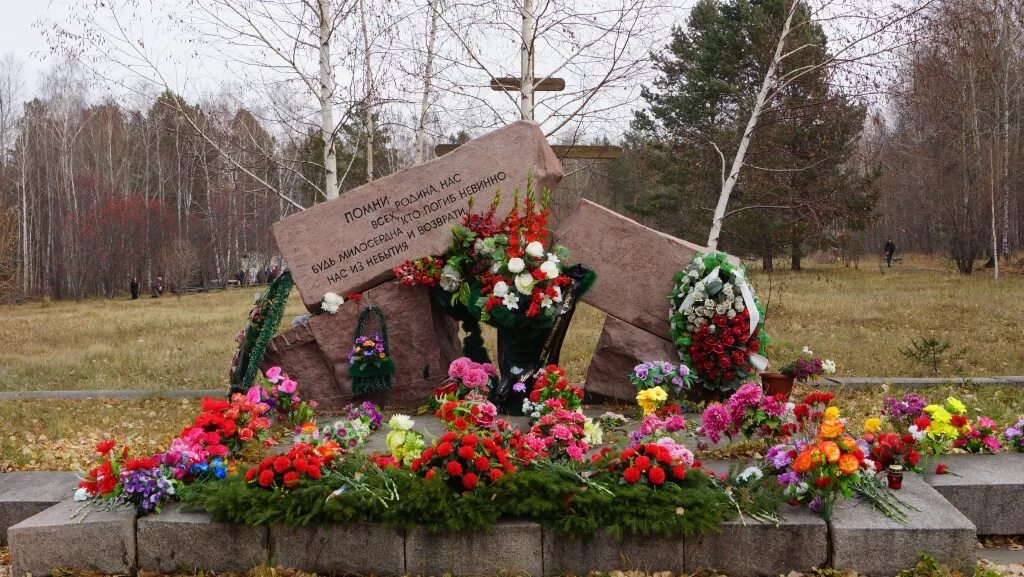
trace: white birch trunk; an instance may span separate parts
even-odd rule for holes
[[[769,98],[769,94],[775,82],[775,76],[779,65],[783,57],[783,51],[797,7],[797,1],[793,0],[790,7],[776,46],[774,54],[764,78],[756,100],[732,164],[732,168],[723,183],[719,199],[715,211],[707,245],[710,250],[716,250],[731,193],[739,177],[752,136]]]
[[[364,81],[366,90],[364,108],[364,127],[366,138],[366,180],[370,183],[374,178],[374,135],[375,129],[373,121],[373,110],[374,92],[369,34],[366,18],[365,0],[360,0],[359,7],[364,48]]]
[[[318,0],[319,34],[319,79],[320,83],[319,98],[321,117],[320,127],[324,146],[323,157],[325,180],[324,192],[328,200],[338,197],[336,144],[334,136],[333,100],[334,94],[334,82],[331,61],[331,37],[330,0]]]
[[[430,23],[426,47],[426,59],[423,78],[423,88],[420,106],[419,122],[417,128],[416,138],[417,164],[425,162],[427,156],[426,145],[426,132],[427,114],[432,81],[434,52],[437,33],[437,25],[440,8],[440,0],[430,0],[428,7],[430,11]]]
[[[521,119],[534,120],[534,73],[533,42],[534,30],[533,15],[534,9],[533,0],[523,0],[521,32],[522,36],[521,57],[521,73],[520,84],[521,96],[520,107]]]

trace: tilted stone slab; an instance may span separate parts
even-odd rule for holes
[[[571,254],[570,262],[582,264],[596,271],[598,279],[593,288],[582,297],[583,301],[625,322],[666,340],[671,340],[669,332],[669,296],[672,291],[674,274],[688,266],[697,252],[705,252],[706,248],[651,229],[606,208],[584,199],[562,223],[555,234],[557,242],[567,247]]]
[[[0,544],[7,544],[7,529],[12,526],[41,512],[70,497],[77,486],[79,476],[69,472],[52,472],[34,471],[32,472],[14,472],[0,474]]]
[[[672,539],[642,536],[626,535],[620,540],[605,532],[585,537],[571,537],[558,534],[551,530],[544,529],[544,575],[583,575],[593,572],[603,573],[615,570],[627,571],[634,570],[650,573],[669,571],[676,573],[686,573],[684,540],[682,536]]]
[[[336,314],[315,315],[305,323],[275,337],[268,347],[262,367],[281,366],[288,375],[302,384],[304,399],[317,401],[322,408],[331,410],[355,400],[348,369],[348,354],[351,349],[360,312],[365,306],[374,305],[381,307],[388,328],[390,349],[395,362],[392,391],[372,396],[374,401],[388,406],[411,407],[422,405],[445,379],[449,363],[460,355],[457,323],[433,306],[427,289],[402,287],[393,281],[364,292],[362,301],[345,303]],[[366,325],[366,332],[375,332],[378,327],[375,322]]]
[[[12,564],[13,577],[49,575],[53,569],[65,569],[115,574],[126,574],[134,572],[136,564],[135,514],[133,510],[121,509],[113,512],[99,511],[82,512],[72,519],[74,514],[82,509],[83,504],[68,499],[8,529],[8,535]]]
[[[537,523],[522,521],[499,522],[492,531],[460,533],[431,533],[423,529],[417,529],[406,532],[406,572],[416,575],[470,575],[483,576],[517,574],[533,576],[540,575],[544,572],[542,560],[543,548],[542,527]]]
[[[979,535],[1024,535],[1024,453],[1007,452],[994,455],[946,455],[941,458],[942,462],[948,465],[952,474],[926,476],[925,480],[975,525]]]
[[[588,369],[585,385],[586,392],[626,401],[633,401],[636,396],[636,387],[628,380],[636,364],[646,361],[662,360],[674,363],[679,363],[678,349],[673,343],[610,315],[605,320],[603,329]]]
[[[344,524],[340,525],[314,525],[296,528],[277,526],[270,528],[270,538],[273,563],[278,566],[324,575],[348,575],[355,574],[378,575],[401,575],[405,573],[405,535],[402,529],[375,524]]]
[[[212,522],[209,514],[199,511],[185,511],[180,504],[171,504],[158,513],[137,519],[138,569],[169,574],[180,569],[190,573],[202,571],[227,572],[243,572],[255,567],[263,565],[268,561],[268,531],[266,527],[252,527],[244,525]]]
[[[900,524],[877,511],[868,503],[857,500],[840,501],[832,515],[831,530],[834,548],[833,567],[842,570],[855,570],[859,573],[873,576],[891,576],[918,563],[920,553],[928,553],[938,560],[969,574],[975,562],[976,532],[974,524],[916,474],[905,474],[902,489],[895,493],[901,500],[917,509],[910,511],[908,524]]]
[[[782,505],[779,512],[785,520],[777,527],[748,518],[729,520],[722,525],[721,531],[685,539],[686,573],[695,573],[698,569],[713,570],[735,577],[769,577],[788,573],[792,570],[805,571],[815,567],[824,567],[827,561],[828,534],[827,525],[821,517],[805,508]]]
[[[292,273],[303,300],[309,310],[317,310],[325,292],[334,292],[342,295],[367,289],[392,276],[391,269],[404,260],[443,254],[451,241],[450,225],[466,214],[471,198],[481,210],[489,206],[497,190],[503,193],[497,214],[504,215],[511,208],[513,189],[525,189],[528,173],[535,178],[538,195],[544,187],[553,189],[562,178],[562,168],[538,124],[527,121],[518,121],[465,143],[443,157],[392,174],[346,192],[338,198],[317,205],[283,219],[273,226],[274,237]]]

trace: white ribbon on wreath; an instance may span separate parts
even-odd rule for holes
[[[760,320],[760,312],[756,305],[753,293],[741,269],[734,269],[733,274],[736,280],[734,284],[739,287],[744,304],[749,316],[749,331],[748,338],[755,334]],[[750,352],[748,357],[752,366],[760,372],[765,370],[768,365],[768,359],[758,353]],[[691,308],[695,299],[695,292],[691,289],[682,302],[679,311],[683,312]],[[720,267],[721,266],[717,266],[699,282],[705,287],[709,282],[720,278]]]

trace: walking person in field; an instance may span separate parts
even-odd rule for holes
[[[132,300],[137,300],[140,295],[140,286],[137,277],[132,276],[130,283],[130,292]]]
[[[891,264],[896,247],[892,239],[888,239],[884,246],[884,249],[887,266],[891,268]]]

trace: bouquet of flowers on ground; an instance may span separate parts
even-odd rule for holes
[[[471,392],[461,399],[444,401],[434,414],[444,422],[448,430],[460,433],[483,430],[490,431],[496,427],[497,421],[497,407],[481,394],[477,392]]]
[[[666,391],[673,398],[680,401],[684,399],[692,381],[692,377],[688,368],[684,363],[677,366],[665,361],[647,361],[636,366],[631,375],[631,382],[641,391],[647,389],[659,387]]]
[[[582,407],[583,392],[582,388],[570,385],[566,377],[566,371],[556,365],[549,365],[537,372],[531,390],[523,403],[523,413],[535,421],[544,415],[560,409],[578,410]],[[516,384],[514,388],[517,392],[525,391],[526,384],[521,382]]]
[[[649,414],[644,416],[640,426],[637,430],[631,431],[628,435],[630,446],[635,447],[656,437],[671,436],[678,434],[685,434],[687,430],[687,423],[685,417],[680,414],[669,415],[662,417],[656,414]]]
[[[814,354],[807,346],[803,346],[802,355],[781,368],[779,372],[792,377],[794,381],[804,383],[815,380],[826,374],[834,374],[836,370],[836,366],[834,361],[817,357]]]
[[[698,432],[708,437],[713,443],[717,443],[723,434],[731,439],[740,434],[749,439],[754,437],[773,438],[781,434],[787,415],[787,403],[784,395],[768,396],[763,394],[761,387],[754,383],[747,383],[734,393],[725,404],[712,403],[704,411],[702,424]]]
[[[870,459],[875,463],[874,468],[879,471],[884,471],[892,465],[901,465],[905,470],[918,471],[918,466],[922,456],[917,449],[917,443],[913,436],[908,433],[882,433],[873,437],[872,442],[868,444]]]
[[[883,414],[899,432],[907,432],[917,418],[923,414],[924,409],[928,404],[924,398],[914,393],[908,393],[900,399],[891,396],[887,397],[883,400]]]
[[[660,487],[667,483],[678,483],[685,478],[687,471],[687,466],[679,452],[674,455],[673,450],[677,447],[655,443],[647,443],[623,450],[612,460],[611,469],[620,475],[620,483],[629,485],[644,484],[654,487]]]
[[[600,443],[602,433],[599,425],[588,419],[581,412],[562,409],[558,409],[540,417],[530,430],[524,441],[529,449],[538,455],[553,459],[567,458],[574,461],[582,461],[592,445]]]
[[[671,296],[670,333],[679,350],[683,364],[693,368],[702,385],[709,390],[733,390],[767,366],[766,360],[758,354],[761,347],[768,342],[763,329],[763,311],[746,277],[745,269],[740,265],[733,265],[723,253],[713,252],[705,255],[698,255],[688,267],[675,275],[675,284]]]
[[[860,481],[866,455],[853,437],[846,433],[838,408],[829,406],[820,416],[820,421],[816,420],[816,431],[806,437],[794,440],[791,444],[773,447],[766,456],[766,461],[779,473],[777,481],[786,486],[785,493],[791,500],[809,503],[812,510],[820,512],[826,520],[830,519],[834,503],[840,496],[847,497],[852,496],[855,484]]]
[[[225,445],[228,450],[223,452],[209,448],[210,453],[219,456],[224,456],[227,452],[238,453],[246,443],[266,440],[272,422],[268,416],[270,408],[268,404],[262,401],[262,390],[254,385],[245,396],[239,393],[233,394],[230,401],[205,397],[202,402],[202,412],[194,419],[194,425],[207,433],[213,433],[220,437],[216,439],[211,435],[207,435],[206,444],[212,446]]]
[[[933,456],[942,453],[956,441],[960,435],[961,428],[968,424],[965,416],[966,408],[963,403],[954,397],[948,397],[943,405],[931,404],[924,407],[922,414],[914,420],[914,424],[909,427],[908,431]]]
[[[424,438],[422,434],[414,430],[414,420],[404,414],[394,414],[387,424],[389,431],[386,437],[386,443],[390,456],[401,466],[409,467],[414,461],[420,457],[425,446]]]
[[[1015,450],[1020,452],[1024,452],[1024,418],[1020,418],[1012,425],[1007,427],[1003,432],[1003,438],[1006,444],[1007,448]]]
[[[968,422],[960,427],[960,436],[953,442],[953,446],[971,453],[998,453],[1002,447],[999,438],[999,426],[991,417],[981,416],[976,419],[974,423]]]
[[[339,418],[321,427],[318,432],[319,442],[334,441],[343,452],[354,451],[364,444],[374,430],[379,429],[382,423],[383,416],[376,405],[368,400],[360,404],[349,404],[344,407]],[[317,439],[309,438],[300,438],[295,441],[316,444]]]
[[[308,404],[301,399],[298,393],[298,383],[287,376],[280,367],[275,367],[268,368],[263,374],[261,396],[257,399],[252,388],[247,395],[247,400],[255,403],[264,402],[278,413],[278,419],[293,425],[299,425],[312,420],[315,404]]]
[[[250,468],[244,476],[245,482],[267,489],[275,489],[292,490],[298,487],[303,480],[320,480],[322,473],[323,467],[330,462],[331,458],[326,458],[311,445],[307,443],[295,443],[287,454],[267,457],[255,467]]]
[[[497,375],[497,371],[492,363],[477,363],[466,357],[462,357],[453,361],[450,365],[448,371],[449,378],[443,385],[435,390],[428,406],[435,411],[446,401],[456,401],[464,398],[470,393],[475,392],[485,397],[489,396],[493,381]]]
[[[431,447],[424,450],[420,458],[413,461],[411,466],[412,470],[428,479],[441,479],[455,491],[470,491],[480,486],[486,486],[498,481],[506,474],[515,471],[515,467],[510,460],[507,451],[496,443],[492,438],[471,433],[462,435],[451,432],[447,432]]]
[[[166,475],[158,457],[130,458],[128,447],[123,448],[120,452],[115,451],[116,441],[112,439],[96,444],[96,450],[100,457],[100,463],[93,467],[80,482],[75,497],[76,501],[94,500],[95,505],[102,504],[109,508],[121,505],[134,507],[140,515],[159,511],[162,503],[172,498],[176,492],[171,478]]]

